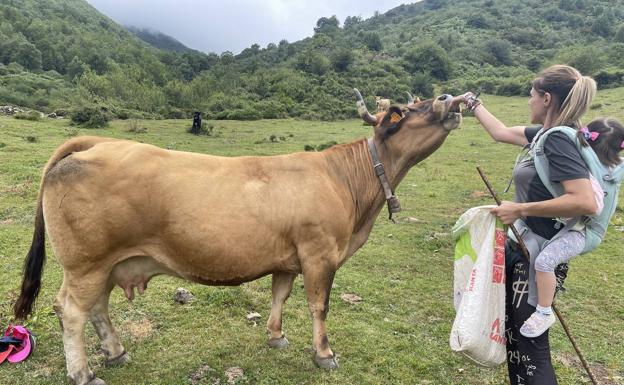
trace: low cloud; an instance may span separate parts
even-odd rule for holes
[[[382,13],[403,3],[399,0],[361,0],[356,2],[351,0],[318,1],[314,2],[299,0],[232,0],[225,2],[209,0],[86,0],[101,12],[120,24],[129,25],[160,31],[175,38],[189,47],[200,51],[220,53],[226,51],[231,51],[235,54],[255,43],[263,47],[270,43],[277,43],[283,39],[293,42],[313,35],[313,28],[320,17],[337,16],[342,23],[347,16],[359,16],[367,18],[373,15],[376,10]]]

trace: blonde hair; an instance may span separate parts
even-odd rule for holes
[[[581,75],[579,71],[572,67],[565,65],[555,65],[546,69],[534,80],[532,85],[535,90],[541,94],[548,92],[553,96],[553,102],[558,104],[557,109],[558,113],[557,117],[553,123],[553,126],[569,126],[578,129],[581,127],[581,118],[587,111],[596,93],[596,82],[590,77]]]

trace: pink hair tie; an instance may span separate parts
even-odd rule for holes
[[[599,137],[600,133],[591,131],[592,132],[589,131],[587,127],[584,127],[580,129],[580,131],[583,135],[585,139],[585,140],[589,140],[594,141]]]
[[[624,149],[624,139],[620,145],[620,148],[623,149]]]

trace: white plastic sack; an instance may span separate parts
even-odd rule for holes
[[[454,270],[454,303],[457,314],[453,324],[450,336],[450,345],[452,350],[463,354],[480,365],[491,367],[499,365],[506,360],[505,317],[505,268],[504,247],[506,235],[502,223],[488,211],[495,206],[481,206],[470,209],[461,216],[453,228],[453,235],[456,242]]]

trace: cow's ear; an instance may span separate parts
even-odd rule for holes
[[[396,106],[391,106],[387,112],[384,116],[381,122],[378,127],[383,134],[386,138],[392,135],[397,132],[401,125],[405,115],[401,108]]]

